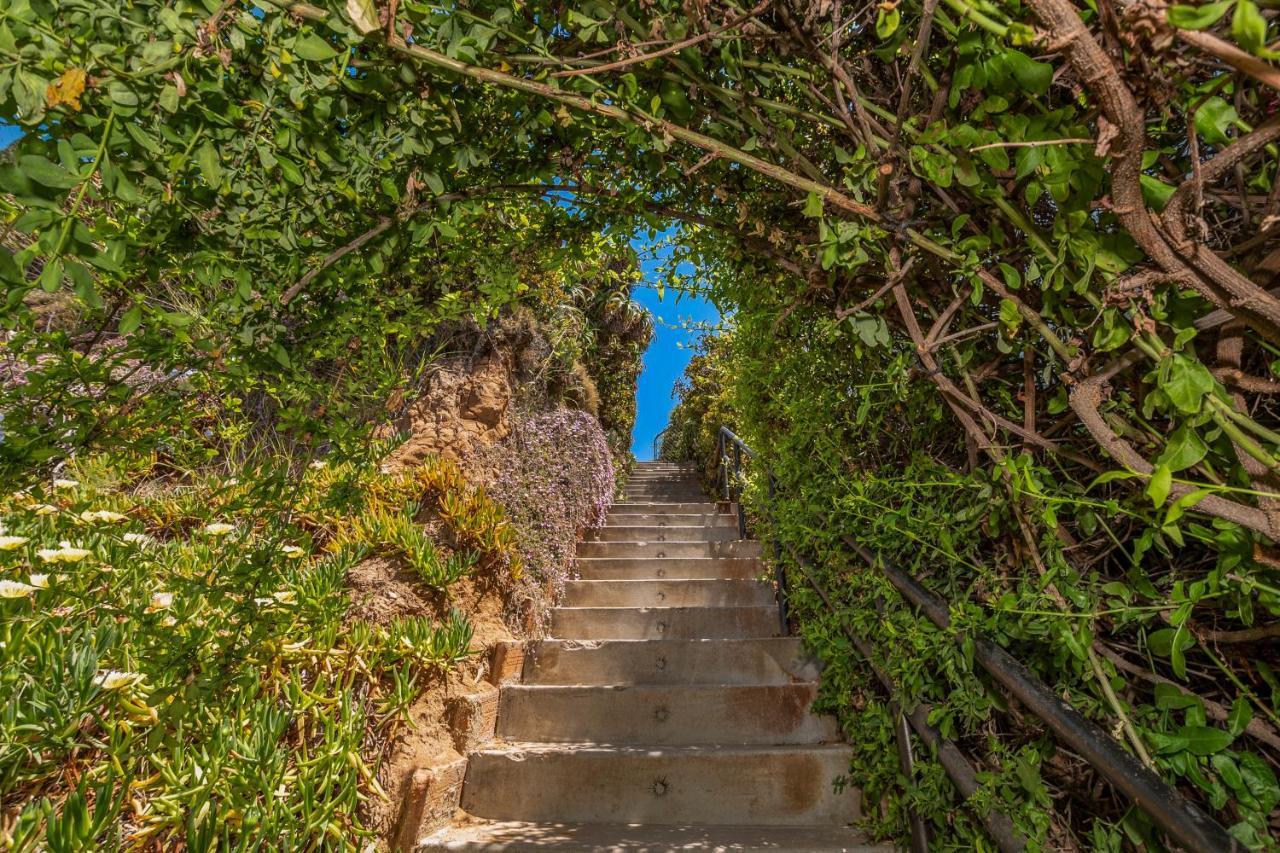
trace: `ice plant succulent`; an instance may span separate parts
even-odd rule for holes
[[[116,523],[128,521],[128,516],[117,512],[105,510],[87,510],[80,513],[80,520],[91,523],[93,522]]]
[[[90,556],[92,552],[86,549],[72,546],[69,541],[60,541],[58,549],[38,549],[37,556],[43,561],[49,563],[77,563]]]
[[[0,580],[0,598],[14,599],[18,598],[22,598],[36,591],[38,587],[17,581],[7,580]]]

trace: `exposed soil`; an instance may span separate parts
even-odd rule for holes
[[[489,661],[488,650],[496,643],[514,638],[503,619],[505,606],[501,588],[494,580],[483,577],[463,579],[452,587],[448,598],[426,591],[410,569],[393,559],[377,557],[361,561],[348,574],[348,587],[351,604],[348,621],[363,620],[380,625],[402,617],[425,616],[441,620],[452,606],[466,613],[474,629],[473,658],[444,676],[429,681],[409,711],[409,724],[400,726],[386,744],[366,743],[367,751],[383,755],[377,779],[388,799],[372,798],[363,805],[363,820],[378,835],[380,849],[385,849],[396,829],[408,783],[414,770],[450,764],[461,756],[455,748],[455,734],[446,721],[449,700],[479,691],[486,680]]]

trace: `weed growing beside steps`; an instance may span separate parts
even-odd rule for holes
[[[441,593],[459,577],[476,570],[519,571],[519,556],[503,548],[510,531],[500,509],[469,488],[453,466],[430,462],[419,471],[393,477],[359,464],[320,465],[292,478],[282,471],[246,470],[237,479],[202,475],[176,487],[156,487],[145,464],[127,470],[89,462],[67,477],[0,499],[0,814],[0,840],[13,849],[65,850],[140,845],[261,849],[287,840],[299,846],[350,847],[361,843],[360,802],[385,796],[376,780],[379,745],[391,739],[423,687],[469,657],[473,628],[464,614],[452,609],[440,622],[420,615],[377,624],[347,617],[346,571],[364,555],[392,547]],[[433,542],[411,519],[412,508],[444,499],[467,508],[455,517],[468,526],[455,533],[445,519],[440,539],[478,545],[474,551]]]

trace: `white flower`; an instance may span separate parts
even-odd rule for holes
[[[58,549],[41,549],[37,551],[37,555],[42,561],[52,563],[77,563],[90,556],[91,552],[88,550],[71,546],[69,542],[63,541]]]
[[[30,575],[30,584],[34,587],[42,589],[47,589],[49,586],[48,574],[43,574],[34,573]]]
[[[35,504],[30,507],[31,511],[38,516],[44,516],[54,514],[58,512],[58,508],[54,506],[46,504]]]
[[[30,540],[26,537],[20,536],[0,536],[0,551],[6,551],[13,550],[25,544]]]
[[[231,477],[224,481],[224,486],[235,486],[239,484],[239,479],[235,477]]]
[[[104,510],[92,511],[86,510],[80,514],[81,521],[90,522],[98,522],[117,523],[129,520],[127,516],[116,512]]]
[[[127,532],[122,535],[123,542],[137,545],[143,547],[155,543],[154,539],[145,533],[131,532]]]
[[[161,591],[153,593],[150,598],[150,603],[145,612],[154,612],[171,607],[174,599],[174,593]]]
[[[219,522],[207,524],[204,528],[204,532],[214,536],[224,536],[234,531],[235,529],[234,525]]]
[[[16,599],[24,597],[35,591],[36,587],[24,583],[8,580],[0,580],[0,598]]]
[[[304,549],[296,545],[288,545],[282,546],[281,551],[287,558],[296,559],[305,555]]]
[[[270,607],[275,606],[276,602],[274,598],[254,598],[253,600],[255,604],[261,607]]]
[[[95,675],[93,683],[105,690],[117,690],[131,686],[142,679],[142,674],[111,670],[107,670]]]
[[[53,480],[53,487],[56,489],[71,489],[80,486],[79,482],[73,479],[65,479],[62,478]]]

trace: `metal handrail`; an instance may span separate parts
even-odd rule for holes
[[[1116,788],[1149,816],[1154,824],[1179,845],[1194,852],[1242,851],[1244,847],[1210,816],[1184,797],[1179,791],[1121,747],[1117,741],[1057,695],[1002,647],[982,636],[973,637],[976,662]],[[847,534],[840,539],[869,567],[883,571],[897,591],[939,628],[946,629],[950,623],[948,602],[927,590],[919,580],[887,559],[874,555]],[[750,448],[724,426],[720,429],[721,467],[726,466],[725,441],[731,441],[737,446],[735,478],[740,476],[740,453],[755,457]],[[771,472],[769,502],[772,506],[775,487]],[[782,557],[775,539],[775,555]],[[963,642],[966,637],[958,634],[955,641]],[[730,494],[726,472],[726,493]],[[779,558],[777,570],[783,576]]]
[[[661,445],[663,436],[671,429],[671,425],[669,424],[658,432],[655,436],[652,443],[652,456],[655,462],[659,460],[659,449]]]
[[[735,507],[739,538],[744,540],[747,536],[747,527],[745,511],[741,498],[743,481],[742,475],[744,454],[747,459],[754,459],[755,454],[743,441],[726,426],[721,426],[718,432],[718,462],[717,479],[723,486],[724,500]],[[789,634],[788,593],[785,573],[780,563],[775,566],[775,590],[781,634]],[[774,494],[775,483],[772,473],[767,472],[767,485],[770,505]],[[776,540],[771,543],[776,551],[780,545]],[[732,447],[732,459],[729,454],[728,449]]]

